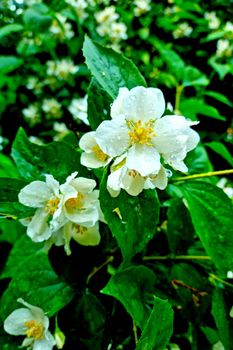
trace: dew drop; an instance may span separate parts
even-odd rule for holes
[[[171,170],[170,169],[166,169],[166,175],[167,177],[171,177],[173,174]]]

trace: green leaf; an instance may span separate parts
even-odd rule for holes
[[[232,350],[233,349],[232,336],[230,329],[230,323],[229,312],[227,312],[223,294],[223,291],[217,288],[216,288],[213,294],[212,307],[212,313],[213,315],[218,329],[219,337],[225,348],[226,349]]]
[[[106,48],[95,42],[94,42],[86,36],[83,47],[83,53],[86,60],[86,63],[91,72],[97,80],[98,82],[110,96],[114,99],[117,97],[120,87],[127,87],[129,90],[136,86],[146,86],[146,82],[135,65],[128,59],[119,53],[116,52],[110,48]]]
[[[192,181],[181,184],[179,187],[183,194],[187,202],[194,227],[207,253],[212,259],[217,268],[225,275],[229,270],[233,270],[233,244],[232,237],[233,233],[232,218],[233,210],[231,201],[222,190],[213,185],[206,182],[196,181]]]
[[[12,147],[12,156],[19,170],[21,176],[29,181],[37,179],[44,180],[44,174],[51,174],[59,181],[64,181],[72,172],[78,171],[80,176],[84,176],[89,173],[85,168],[80,165],[80,154],[67,144],[62,142],[54,142],[41,146],[30,142],[23,129],[19,129]]]
[[[203,100],[196,98],[187,98],[189,99],[182,100],[180,105],[180,109],[185,116],[193,120],[197,120],[197,114],[198,114],[220,120],[225,121],[227,117],[222,116],[215,107],[206,104]]]
[[[192,224],[190,215],[187,209],[183,203],[181,199],[176,198],[169,201],[170,205],[168,209],[168,223],[167,228],[168,240],[171,251],[175,254],[182,254],[187,252],[187,249],[193,241],[194,235],[194,230]]]
[[[189,174],[193,174],[202,173],[206,172],[213,171],[213,167],[210,161],[207,153],[204,147],[200,144],[195,148],[195,149],[188,153],[188,154],[185,160],[186,166],[187,164]]]
[[[102,292],[106,294],[114,297],[120,301],[139,327],[143,329],[146,322],[150,314],[150,309],[147,302],[151,302],[151,297],[154,292],[155,276],[153,272],[149,269],[143,266],[132,266],[124,270],[116,273],[110,280]]]
[[[205,91],[204,95],[209,96],[213,98],[218,101],[219,101],[229,106],[230,107],[232,107],[233,105],[231,101],[224,95],[218,92],[214,91]]]
[[[10,24],[6,25],[0,29],[0,39],[2,39],[2,38],[7,36],[13,33],[15,33],[23,30],[23,26],[21,24],[13,23],[14,24]]]
[[[111,97],[105,91],[99,84],[95,78],[93,78],[89,86],[88,91],[88,120],[92,129],[95,130],[99,126],[101,122],[107,119],[109,119],[110,111],[110,105],[112,101]]]
[[[223,80],[225,76],[229,73],[233,73],[233,71],[232,64],[228,63],[224,64],[217,62],[217,59],[214,55],[213,58],[212,56],[208,62],[213,69],[218,73],[220,79]]]
[[[52,18],[50,15],[42,13],[34,8],[30,8],[25,11],[23,16],[23,20],[25,24],[31,31],[36,32],[42,32],[48,29],[50,26],[52,22]]]
[[[22,298],[26,301],[34,305],[41,307],[48,315],[50,317],[57,313],[62,308],[71,301],[74,293],[70,286],[69,286],[55,274],[50,264],[47,254],[42,249],[37,252],[33,252],[34,248],[29,248],[29,255],[25,254],[25,253],[29,247],[29,242],[25,243],[29,238],[25,236],[21,238],[19,243],[11,250],[11,259],[8,267],[6,271],[7,275],[11,274],[13,278],[8,287],[3,294],[0,303],[0,308],[1,322],[3,322],[10,313],[17,308],[20,308],[20,304],[16,303],[18,298]],[[21,249],[20,255],[21,259],[20,262],[17,253]],[[30,242],[32,246],[37,244]],[[15,269],[13,266],[15,260]]]
[[[0,242],[8,242],[13,245],[14,244],[15,244],[22,235],[23,234],[25,234],[25,228],[22,224],[17,221],[12,221],[6,220],[3,222],[0,221]]]
[[[15,56],[11,56],[10,55],[6,56],[0,56],[0,72],[1,74],[5,74],[9,73],[19,67],[23,64],[23,60],[22,59]]]
[[[205,86],[209,84],[209,80],[207,79],[206,75],[196,68],[191,66],[186,66],[184,70],[184,75],[182,85],[186,87],[189,86]]]
[[[17,338],[13,337],[13,336],[8,334],[2,329],[0,329],[0,349],[3,350],[22,350],[22,347],[19,345],[17,344],[19,343]]]
[[[19,175],[17,170],[15,166],[9,157],[5,156],[7,155],[0,154],[0,177],[10,177],[17,178]]]
[[[155,190],[144,190],[139,196],[135,197],[128,195],[123,189],[118,197],[114,198],[110,195],[106,188],[107,174],[106,171],[100,186],[100,204],[106,220],[110,228],[112,233],[116,238],[121,249],[124,260],[128,261],[136,254],[143,250],[156,233],[156,228],[159,218],[159,212],[160,208],[157,194]]]
[[[232,166],[233,166],[233,158],[229,151],[228,150],[225,145],[220,142],[214,141],[213,141],[209,143],[204,144],[213,150],[215,152],[221,156]]]
[[[172,334],[173,330],[173,311],[170,304],[165,300],[160,299],[155,297],[153,309],[149,318],[146,323],[139,341],[136,347],[136,350],[163,350],[168,343]]]

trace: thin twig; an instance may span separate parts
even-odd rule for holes
[[[200,178],[215,176],[222,175],[233,174],[233,169],[226,169],[228,170],[223,170],[211,172],[204,173],[191,175],[182,177],[180,177],[172,179],[172,181],[179,181],[190,180]]]
[[[110,262],[111,262],[115,259],[114,258],[113,256],[109,256],[107,260],[104,263],[97,267],[94,267],[92,272],[88,275],[87,280],[87,284],[88,284],[91,278],[99,271]]]
[[[209,256],[201,256],[183,255],[179,255],[177,256],[145,256],[144,255],[143,260],[147,261],[148,260],[211,260],[211,257]]]

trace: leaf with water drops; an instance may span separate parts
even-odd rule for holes
[[[145,80],[133,62],[128,59],[121,54],[109,48],[104,47],[97,43],[93,41],[88,37],[86,35],[83,47],[83,54],[86,59],[86,63],[91,72],[98,82],[114,100],[117,97],[120,87],[126,87],[130,89],[136,86],[146,86]]]
[[[12,149],[12,156],[19,170],[21,176],[27,180],[32,181],[36,179],[40,179],[44,180],[44,174],[52,174],[58,181],[63,181],[73,172],[78,171],[80,176],[84,176],[88,173],[86,169],[80,165],[80,154],[69,146],[69,145],[62,142],[54,142],[44,145],[38,145],[30,142],[26,134],[22,128],[20,128],[16,136]]]
[[[155,297],[154,302],[154,306],[152,311],[143,329],[142,334],[136,347],[136,350],[163,350],[168,343],[173,331],[173,311],[168,301]]]
[[[127,311],[132,317],[137,325],[142,329],[143,329],[146,322],[150,314],[150,308],[148,302],[151,302],[153,296],[154,290],[155,276],[153,272],[146,267],[142,266],[132,266],[128,268],[115,274],[108,283],[102,292],[112,296],[119,300],[124,306]]]
[[[233,228],[232,221],[233,209],[231,200],[227,196],[221,189],[207,182],[196,181],[191,181],[182,184],[179,186],[187,202],[194,227],[207,253],[213,260],[213,262],[218,269],[226,276],[227,271],[233,270]]]
[[[107,172],[105,171],[100,188],[100,204],[106,220],[113,234],[116,238],[121,249],[124,260],[129,261],[136,254],[143,250],[147,244],[155,235],[159,217],[160,206],[156,190],[144,190],[139,196],[135,197],[129,195],[124,191],[122,190],[119,196],[115,198],[111,197],[106,188]]]

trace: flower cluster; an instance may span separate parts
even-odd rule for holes
[[[135,4],[134,12],[135,16],[139,17],[140,16],[150,11],[151,7],[150,5],[151,1],[152,0],[134,0],[134,6]]]
[[[172,32],[173,37],[176,39],[185,37],[189,37],[191,34],[193,30],[193,29],[187,22],[183,22],[183,23],[178,24],[176,29]]]
[[[22,347],[26,347],[35,350],[52,350],[56,343],[54,338],[48,329],[49,327],[49,320],[42,309],[38,307],[32,305],[26,302],[21,298],[17,300],[17,301],[27,307],[21,308],[14,311],[8,316],[4,322],[4,330],[8,333],[16,336],[21,335],[25,335],[26,337],[22,343]]]
[[[72,115],[75,121],[76,120],[78,122],[82,121],[83,122],[87,125],[89,125],[89,122],[87,116],[88,116],[87,111],[88,106],[87,103],[87,95],[82,98],[76,98],[72,99],[71,103],[68,108],[69,111]]]
[[[162,189],[166,188],[168,175],[163,164],[167,164],[174,169],[184,172],[188,170],[184,162],[187,153],[196,147],[199,140],[198,134],[189,127],[197,123],[186,120],[183,116],[173,115],[167,115],[161,118],[165,109],[165,101],[161,90],[154,88],[146,88],[139,86],[130,90],[121,87],[118,96],[111,107],[111,120],[103,121],[99,126],[95,132],[90,132],[84,135],[80,141],[80,147],[84,152],[81,157],[81,163],[85,166],[91,168],[96,168],[107,165],[113,160],[111,167],[111,174],[108,176],[107,187],[112,196],[117,196],[122,188],[130,194],[136,196],[144,189],[156,187]]]
[[[49,246],[53,244],[59,246],[64,245],[67,255],[71,254],[70,247],[70,241],[72,238],[82,245],[98,245],[100,238],[98,221],[102,219],[102,215],[99,204],[98,195],[99,191],[94,189],[97,183],[93,180],[82,177],[77,177],[77,171],[68,177],[65,183],[61,185],[54,179],[52,175],[46,175],[46,181],[34,181],[22,189],[19,194],[19,202],[25,205],[36,209],[34,216],[20,221],[27,227],[27,235],[35,242],[39,242],[46,241]]]
[[[127,35],[127,28],[125,24],[121,22],[117,22],[118,18],[119,20],[119,15],[120,14],[116,13],[116,10],[114,6],[110,6],[103,9],[105,10],[100,11],[95,14],[95,18],[98,24],[97,29],[98,34],[103,37],[107,37],[113,44],[117,45],[122,40],[126,40],[128,36]]]

